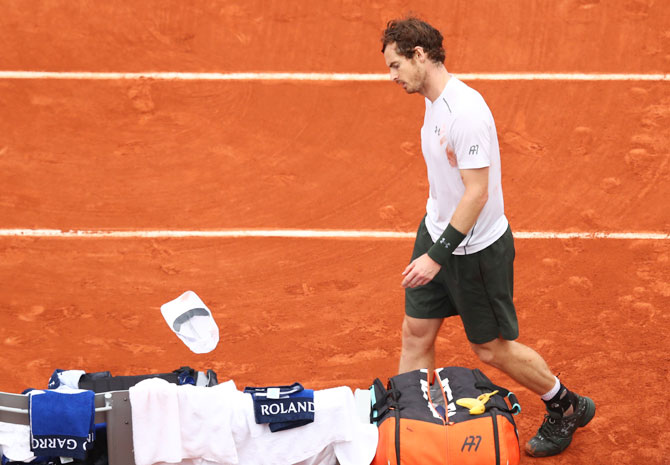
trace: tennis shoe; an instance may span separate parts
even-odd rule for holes
[[[570,444],[574,433],[580,427],[586,426],[595,415],[595,403],[589,398],[576,395],[578,399],[576,408],[573,414],[561,417],[557,414],[553,412],[549,412],[546,416],[536,435],[527,442],[525,449],[527,454],[534,457],[542,457],[555,455],[560,453],[566,449]]]

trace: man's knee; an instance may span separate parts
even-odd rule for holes
[[[423,352],[431,350],[434,345],[436,336],[442,321],[440,320],[427,319],[425,320],[412,318],[406,316],[403,322],[402,329],[402,334],[403,348]]]
[[[498,339],[482,344],[477,344],[471,343],[472,350],[482,362],[488,365],[497,366],[499,365],[499,361],[505,349],[505,341],[499,339]]]

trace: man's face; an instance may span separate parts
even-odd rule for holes
[[[397,48],[395,42],[387,45],[384,51],[384,55],[386,63],[390,70],[390,76],[391,80],[402,86],[408,94],[420,92],[424,84],[425,70],[417,60],[416,56],[410,59],[397,53]]]

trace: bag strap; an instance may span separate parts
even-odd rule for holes
[[[369,389],[370,393],[371,408],[369,418],[371,424],[377,425],[377,421],[382,415],[378,413],[379,409],[384,406],[384,401],[382,400],[385,396],[386,390],[383,384],[379,378],[376,378],[373,382]]]
[[[499,391],[498,395],[500,395],[505,399],[506,399],[510,406],[508,412],[514,415],[518,415],[521,411],[521,407],[516,396],[513,392],[506,389],[500,386],[496,385],[489,381],[480,380],[475,383],[475,388],[482,390],[487,390],[492,391],[497,390]],[[486,407],[487,410],[492,407]]]
[[[395,390],[387,391],[371,405],[370,422],[375,424],[383,417],[387,415],[389,411],[399,412],[404,408],[399,405],[395,399],[399,392]]]
[[[370,423],[377,425],[378,421],[392,410],[400,411],[402,408],[398,403],[401,393],[396,389],[389,388],[388,390],[381,381],[377,377],[370,388],[371,398]]]
[[[386,387],[377,377],[373,382],[369,389],[371,393],[371,400],[370,423],[377,425],[378,421],[392,412],[395,419],[395,447],[396,465],[400,465],[400,436],[401,410],[405,409],[400,405],[399,401],[402,393],[397,387],[394,379],[390,378]]]
[[[391,399],[391,408],[394,412],[395,420],[395,441],[396,461],[396,465],[401,465],[400,458],[400,412],[401,408],[398,402],[401,394],[399,390],[396,388],[394,380],[391,378],[389,381],[389,387],[388,394]]]

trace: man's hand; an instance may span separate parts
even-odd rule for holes
[[[402,274],[404,278],[401,285],[405,288],[412,288],[427,284],[429,282],[435,277],[440,270],[441,266],[426,254],[424,254],[411,262],[405,269]]]

